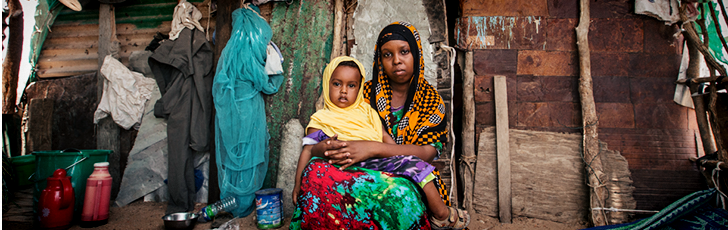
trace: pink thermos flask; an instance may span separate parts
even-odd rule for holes
[[[103,225],[108,222],[110,197],[112,182],[112,178],[108,170],[109,163],[107,162],[94,163],[94,170],[87,180],[86,187],[85,196],[80,226],[83,227],[95,227]]]

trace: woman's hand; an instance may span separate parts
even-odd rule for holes
[[[344,147],[334,150],[326,151],[326,153],[329,158],[329,163],[341,165],[340,169],[342,170],[352,165],[366,160],[373,157],[376,157],[377,150],[382,144],[381,142],[367,141],[348,141],[343,143]]]
[[[337,150],[346,146],[346,143],[338,140],[338,134],[334,134],[333,136],[320,142],[312,146],[311,152],[313,156],[321,157],[323,158],[330,159],[332,158],[328,155],[332,155],[327,152],[334,150],[333,151]]]

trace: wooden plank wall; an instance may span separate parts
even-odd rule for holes
[[[652,18],[633,13],[633,0],[594,1],[590,2],[592,22],[589,35],[595,98],[599,121],[600,140],[605,141],[610,149],[619,151],[628,161],[635,188],[634,197],[637,201],[637,209],[658,210],[687,194],[705,188],[699,174],[688,158],[696,155],[694,134],[697,129],[694,110],[673,104],[672,99],[680,61],[682,37],[672,37],[678,30],[677,26],[668,26]],[[493,75],[503,75],[507,77],[508,92],[509,126],[513,129],[575,133],[580,133],[581,114],[578,96],[578,67],[575,30],[578,14],[578,0],[544,0],[486,1],[460,0],[462,13],[455,26],[456,47],[474,50],[476,118],[476,133],[495,125],[495,114],[493,94]]]

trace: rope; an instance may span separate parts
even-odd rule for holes
[[[471,163],[475,163],[477,159],[476,156],[472,155],[473,156],[461,156],[460,161],[461,163],[465,163],[468,167],[468,169],[473,177],[474,175],[474,170],[472,167]]]
[[[716,190],[721,195],[717,197],[718,206],[722,207],[723,209],[727,208],[725,206],[726,198],[726,194],[724,193],[720,190],[719,179],[719,171],[721,171],[720,166],[720,165],[724,163],[723,161],[717,163],[715,168],[713,169],[711,174],[711,178]]]

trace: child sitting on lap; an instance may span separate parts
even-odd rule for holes
[[[303,138],[304,147],[299,158],[293,195],[293,202],[297,202],[301,184],[302,172],[312,157],[312,150],[324,149],[327,139],[336,139],[344,141],[361,140],[377,141],[392,144],[397,144],[385,130],[377,113],[363,97],[364,68],[356,59],[345,56],[334,58],[325,70],[322,83],[325,103],[324,108],[313,114],[307,127],[307,136]],[[406,155],[384,158],[374,158],[351,165],[374,170],[386,172],[406,177],[419,184],[422,188],[426,197],[439,197],[438,191],[432,181],[435,177],[432,173],[435,167],[415,156]],[[431,211],[441,209],[446,211],[448,207],[440,200],[433,202],[426,198],[428,207]]]

